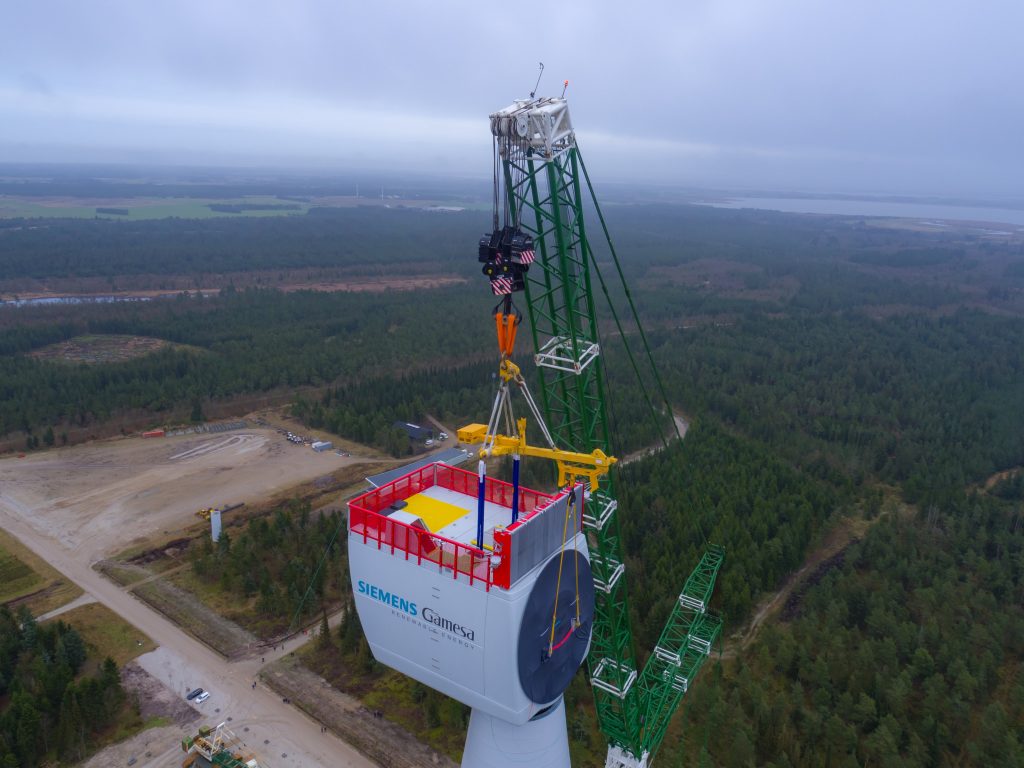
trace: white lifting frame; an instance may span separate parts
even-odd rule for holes
[[[542,345],[535,356],[535,362],[538,366],[550,368],[578,375],[600,354],[600,348],[597,342],[578,341],[580,351],[578,360],[573,355],[570,339],[566,337],[554,336]]]

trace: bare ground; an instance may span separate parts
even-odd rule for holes
[[[291,444],[271,429],[258,428],[208,435],[192,435],[152,439],[132,438],[111,440],[36,453],[23,458],[0,458],[0,509],[22,520],[40,534],[57,541],[62,547],[91,562],[134,545],[142,545],[154,535],[182,532],[197,522],[194,513],[200,508],[239,502],[256,502],[349,465],[373,462],[357,456],[341,457],[332,452],[319,453]]]
[[[122,683],[128,695],[138,700],[141,718],[146,721],[157,718],[165,725],[147,729],[121,742],[102,749],[83,764],[83,768],[102,768],[125,765],[134,757],[138,766],[167,766],[180,764],[180,760],[174,761],[175,756],[181,754],[179,745],[182,737],[197,729],[200,714],[166,686],[134,662],[130,662],[121,671]]]
[[[149,728],[123,741],[100,750],[85,762],[80,764],[80,768],[110,768],[114,766],[126,766],[134,758],[133,768],[167,768],[180,766],[184,756],[180,748],[180,741],[196,729],[187,726],[170,725]]]
[[[360,701],[334,688],[325,680],[303,666],[292,654],[272,664],[268,664],[261,673],[261,681],[281,696],[338,735],[384,768],[422,768],[426,766],[437,766],[441,768],[457,768],[451,759],[427,746],[396,724],[376,715],[362,705]]]
[[[659,441],[652,445],[630,453],[620,460],[620,465],[625,465],[646,457],[656,454],[665,448],[665,444]],[[685,439],[687,433],[689,428],[689,422],[684,416],[674,413],[673,418],[680,440]],[[674,438],[668,437],[669,443]]]
[[[105,278],[99,282],[88,278],[56,279],[44,282],[12,281],[0,281],[0,301],[99,296],[151,298],[172,297],[184,292],[216,297],[222,288],[216,284],[197,289],[189,276],[160,275],[152,276],[119,276],[118,283],[141,286],[113,291]],[[297,272],[283,275],[278,270],[246,280],[234,272],[222,281],[236,287],[244,287],[248,284],[271,284],[281,291],[290,292],[307,290],[322,292],[363,292],[408,291],[435,288],[466,283],[466,277],[449,273],[432,273],[382,276],[378,275],[339,276],[329,271],[316,280],[310,280]],[[150,287],[154,282],[170,287],[154,289]]]
[[[860,517],[844,517],[826,534],[822,542],[808,554],[801,568],[787,577],[780,588],[763,599],[747,625],[726,640],[722,658],[731,658],[751,646],[763,625],[769,620],[779,615],[783,608],[788,606],[787,613],[791,614],[798,609],[797,603],[790,603],[802,596],[815,576],[819,579],[824,571],[840,563],[845,551],[852,543],[861,539],[869,528],[885,516],[881,514],[869,521]]]
[[[181,697],[133,661],[126,665],[121,672],[122,682],[129,696],[137,695],[141,717],[145,720],[157,717],[164,718],[179,726],[190,724],[200,719],[200,714]]]
[[[788,576],[779,590],[767,596],[762,600],[749,623],[726,640],[722,658],[731,658],[750,647],[756,638],[761,627],[769,620],[778,616],[784,621],[791,619],[799,612],[801,598],[811,586],[822,578],[827,571],[842,565],[847,548],[852,544],[862,539],[870,528],[889,515],[906,516],[915,512],[912,506],[890,500],[887,506],[872,519],[856,516],[842,517],[824,537],[821,543],[809,553],[800,569]]]
[[[985,491],[991,490],[993,486],[1005,480],[1013,478],[1024,471],[1024,467],[1016,467],[996,473],[989,477],[983,482],[982,487]]]
[[[238,657],[258,644],[257,638],[233,622],[215,612],[201,602],[192,594],[160,579],[156,579],[132,588],[135,595],[217,652],[228,658]]]

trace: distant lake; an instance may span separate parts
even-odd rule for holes
[[[29,306],[82,304],[130,302],[141,302],[150,301],[153,297],[145,296],[116,295],[92,295],[88,296],[69,296],[41,297],[25,299],[0,300],[0,307],[6,306],[17,307]]]
[[[950,220],[1004,223],[1024,227],[1024,210],[918,203],[843,199],[744,197],[702,202],[696,204],[729,209],[759,209],[793,213],[805,213],[856,216],[911,218],[930,220]]]
[[[155,300],[162,300],[173,299],[183,295],[187,298],[193,298],[192,294],[185,292],[176,292],[141,295],[123,294],[109,295],[69,295],[36,297],[32,298],[0,300],[0,308],[11,307],[23,307],[57,305],[103,304],[127,302],[147,302]],[[216,295],[216,290],[206,290],[195,294],[204,298],[210,295]]]

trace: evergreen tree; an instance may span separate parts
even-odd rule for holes
[[[320,625],[318,642],[321,650],[325,650],[333,645],[330,632],[326,607],[323,607],[322,618]]]

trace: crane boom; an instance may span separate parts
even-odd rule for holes
[[[507,299],[514,291],[524,291],[539,381],[540,408],[557,450],[596,456],[612,456],[605,380],[592,274],[608,294],[588,242],[584,212],[584,177],[589,200],[601,215],[578,149],[565,98],[541,98],[517,101],[489,117],[496,148],[495,232],[482,240],[480,257],[494,293]],[[609,465],[601,482],[592,484],[584,516],[596,597],[594,625],[588,664],[599,724],[609,742],[607,768],[640,768],[649,765],[662,741],[670,718],[720,633],[721,621],[706,610],[725,551],[711,546],[685,584],[656,647],[641,670],[634,648],[622,545],[617,516],[616,471]],[[499,229],[499,199],[505,222]]]

